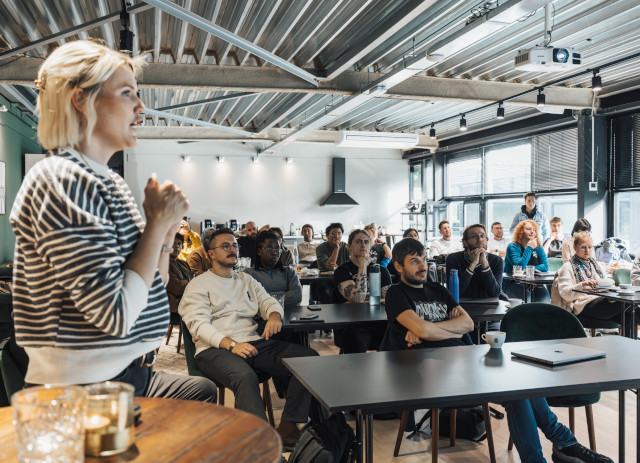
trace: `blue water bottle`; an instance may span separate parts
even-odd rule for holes
[[[459,303],[459,287],[458,270],[456,269],[452,269],[451,271],[450,269],[449,286],[449,290],[453,296],[457,303]]]

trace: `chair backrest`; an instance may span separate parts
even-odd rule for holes
[[[558,270],[562,267],[563,263],[563,262],[562,258],[556,257],[549,257],[548,260],[549,272],[554,272]]]
[[[551,304],[539,303],[529,303],[520,305],[508,311],[501,322],[501,330],[506,332],[506,342],[561,339],[587,337],[584,329],[577,317],[563,308]]]
[[[8,349],[0,349],[0,373],[2,381],[1,382],[6,393],[6,397],[10,400],[12,394],[20,390],[24,387],[24,376],[20,371],[15,360]]]
[[[182,320],[180,321],[182,328],[183,339],[185,355],[189,376],[204,376],[197,367],[195,359],[196,348],[191,335],[186,326]]]
[[[616,285],[623,284],[631,284],[630,269],[620,268],[622,269],[617,269],[613,271],[612,277]]]

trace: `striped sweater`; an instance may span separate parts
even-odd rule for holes
[[[131,361],[158,346],[168,327],[169,313],[167,296],[158,271],[149,291],[141,277],[131,270],[123,270],[122,266],[133,251],[145,225],[130,190],[122,178],[89,159],[88,166],[74,150],[67,150],[44,159],[29,171],[13,205],[10,221],[16,236],[13,301],[17,342],[24,347],[30,358],[26,381],[32,383],[86,383],[110,379],[123,370]]]

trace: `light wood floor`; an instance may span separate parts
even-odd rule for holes
[[[382,421],[377,419],[374,423],[374,457],[376,462],[421,463],[430,461],[430,437],[423,435],[416,439],[403,441],[399,457],[393,458],[393,449],[399,424],[399,420]],[[596,422],[597,450],[611,457],[614,461],[618,461],[618,392],[607,392],[602,394],[600,402],[594,405],[594,415]],[[457,439],[455,448],[448,447],[448,439],[440,439],[439,444],[440,461],[461,463],[489,461],[487,442],[478,444],[462,439]],[[167,347],[163,342],[156,366],[158,370],[187,374],[186,362],[183,351],[176,353],[177,339],[177,329],[175,329]],[[626,392],[626,462],[637,462],[635,446],[636,412],[636,396],[631,392]],[[521,461],[516,451],[507,452],[508,435],[506,419],[500,420],[492,420],[497,461],[501,463]],[[311,337],[311,346],[322,355],[337,355],[338,351],[331,338],[317,333]],[[576,436],[583,445],[588,445],[588,437],[584,409],[578,409],[576,413]],[[275,418],[278,424],[284,403],[282,399],[278,398],[271,386]],[[551,462],[551,444],[541,435],[544,456]],[[568,425],[568,409],[554,409],[560,421]],[[233,406],[233,395],[227,390],[226,395],[226,406]],[[630,367],[637,368],[638,360],[630,360]]]

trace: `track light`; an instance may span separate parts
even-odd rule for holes
[[[460,131],[466,131],[467,129],[466,118],[465,120],[464,114],[461,115],[460,124]]]
[[[183,154],[182,156],[181,154],[182,161],[185,163],[189,163],[191,161],[191,157],[188,155]]]
[[[286,159],[286,163],[289,164],[293,164],[294,162],[293,158],[287,157]]]
[[[497,110],[496,118],[500,120],[504,119],[505,117],[505,110],[502,103],[500,102],[498,107]]]
[[[259,162],[259,157],[257,156],[252,158],[252,162],[255,164],[258,164]]]
[[[543,89],[538,89],[539,93],[537,97],[537,106],[540,107],[540,108],[545,106],[545,96],[543,92]]]
[[[601,78],[597,73],[595,70],[592,79],[592,91],[596,92],[602,90],[602,82]]]
[[[222,156],[218,156],[217,159],[218,163],[224,163],[226,159]]]
[[[432,123],[429,133],[429,138],[432,139],[436,139],[436,132],[434,124]]]

